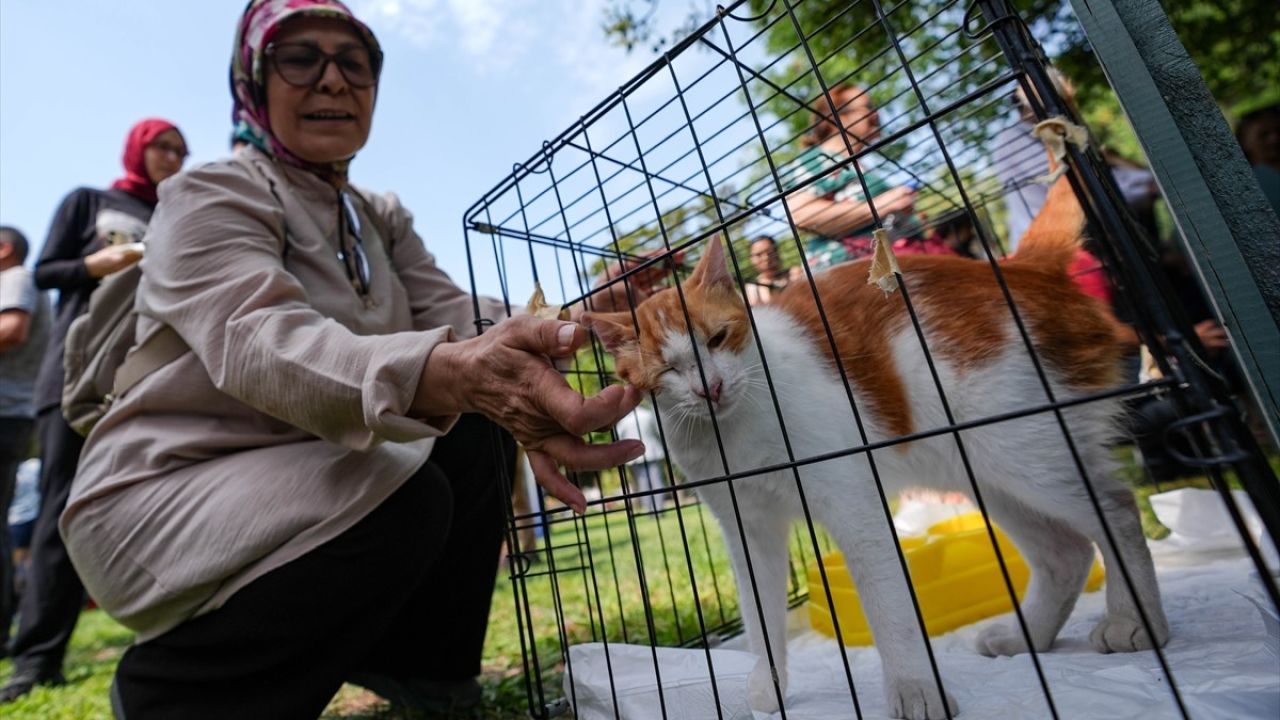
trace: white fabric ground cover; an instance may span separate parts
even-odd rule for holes
[[[1250,562],[1236,548],[1202,548],[1208,552],[1191,552],[1184,538],[1176,535],[1169,540],[1151,543],[1172,635],[1164,652],[1191,719],[1280,718],[1280,625]],[[595,643],[570,648],[573,688],[566,673],[566,694],[580,719],[648,720],[665,716],[674,720],[700,720],[717,717],[705,650],[658,648],[664,699],[659,703],[652,648],[611,644],[607,647]],[[1179,718],[1165,677],[1153,652],[1101,655],[1088,646],[1088,633],[1104,613],[1104,591],[1083,595],[1052,651],[1038,655],[1060,719],[1101,720]],[[1010,622],[1011,615],[968,626],[932,640],[945,684],[962,708],[957,720],[1040,720],[1051,716],[1029,656],[986,658],[974,651],[974,638],[986,622]],[[785,707],[789,720],[827,720],[856,717],[837,642],[806,629],[789,640],[789,685]],[[782,716],[751,713],[746,704],[746,678],[755,661],[749,653],[721,648],[712,651],[722,717],[737,720],[771,720]],[[879,658],[872,648],[849,648],[849,657],[863,719],[886,718]]]

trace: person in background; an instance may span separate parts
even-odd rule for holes
[[[756,271],[756,279],[745,286],[748,303],[753,306],[764,305],[771,302],[775,294],[781,292],[794,281],[803,279],[803,270],[796,266],[789,271],[783,268],[776,241],[770,236],[761,236],[750,244],[750,260]]]
[[[663,443],[654,412],[644,405],[639,405],[631,415],[622,419],[616,426],[618,438],[638,440],[644,444],[645,453],[627,463],[635,483],[630,492],[643,492],[660,489],[666,486],[665,476],[666,462]],[[665,507],[667,499],[666,494],[658,493],[637,498],[637,503],[641,508],[650,512],[656,512]]]
[[[820,96],[815,102],[821,111],[815,112],[811,129],[802,141],[806,148],[782,173],[784,186],[796,186],[818,177],[804,188],[789,195],[785,201],[796,226],[813,234],[805,243],[805,261],[815,270],[872,253],[873,206],[887,230],[899,220],[904,227],[918,224],[911,216],[916,196],[915,190],[908,186],[893,187],[872,167],[874,158],[864,157],[857,162],[863,173],[861,181],[853,163],[833,172],[836,165],[864,149],[880,135],[879,113],[867,92],[853,84],[839,84],[829,89],[838,119],[845,129],[843,133],[829,117],[826,99]],[[863,189],[863,181],[872,197],[869,203]]]
[[[921,254],[926,255],[954,255],[969,258],[974,258],[972,247],[976,232],[968,213],[963,209],[955,209],[925,221],[925,232],[920,235],[896,239],[892,245],[895,255]]]
[[[497,569],[504,517],[500,479],[514,458],[514,440],[524,445],[539,484],[581,514],[586,498],[558,470],[614,467],[644,452],[638,441],[588,445],[581,436],[615,424],[641,399],[635,388],[615,385],[588,399],[573,390],[553,365],[587,340],[587,331],[573,322],[509,314],[504,302],[482,299],[478,311],[496,324],[477,335],[476,302],[438,267],[397,196],[371,193],[350,184],[347,170],[370,136],[384,56],[375,35],[338,0],[251,0],[237,23],[231,66],[233,117],[251,129],[251,147],[168,180],[150,227],[136,302],[139,356],[158,337],[181,340],[182,354],[155,365],[113,403],[89,435],[60,527],[72,558],[98,605],[138,635],[117,666],[111,696],[118,718],[315,718],[346,680],[370,688],[404,711],[451,712],[481,702],[480,660]]]
[[[40,477],[40,460],[36,457],[32,457],[20,464],[17,471],[12,502],[8,509],[8,519],[11,543],[13,550],[14,587],[15,597],[20,597],[25,587],[32,533],[40,505],[39,481]]]
[[[1236,129],[1236,137],[1247,159],[1252,167],[1264,194],[1275,212],[1280,216],[1280,104],[1273,104],[1244,114],[1238,122]]]
[[[64,343],[70,324],[88,308],[89,299],[101,278],[129,267],[142,258],[136,246],[157,202],[157,185],[180,171],[187,154],[186,143],[176,126],[164,119],[146,119],[135,124],[128,133],[123,158],[125,174],[108,189],[78,188],[65,197],[57,211],[34,274],[37,287],[60,291],[52,332],[35,384],[36,431],[42,463],[41,491],[44,499],[33,533],[27,588],[21,599],[18,628],[9,649],[14,659],[13,673],[0,691],[0,702],[9,702],[31,691],[38,684],[63,682],[61,668],[67,645],[84,601],[84,588],[68,556],[58,529],[58,520],[71,489],[84,439],[67,424],[61,413]]]
[[[18,466],[29,457],[35,417],[34,392],[36,376],[48,342],[51,310],[46,295],[37,289],[30,272],[24,265],[30,248],[26,237],[15,228],[0,225],[0,657],[6,656],[15,599],[14,555],[8,523],[8,510],[14,495]]]
[[[1038,120],[1020,85],[1013,97],[1018,118],[995,135],[991,152],[993,170],[1005,189],[1006,241],[1009,254],[1016,252],[1017,243],[1045,203],[1049,186],[1037,179],[1049,173],[1049,159],[1043,142],[1032,134]],[[1158,192],[1154,176],[1148,168],[1121,156],[1109,148],[1102,148],[1101,152],[1122,195],[1135,219],[1153,238],[1157,235],[1154,207]],[[1051,69],[1050,77],[1060,97],[1076,114],[1075,89],[1071,81],[1055,69]]]

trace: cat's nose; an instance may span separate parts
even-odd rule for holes
[[[694,392],[700,397],[709,397],[713,403],[718,403],[720,400],[722,386],[722,382],[719,378],[709,381],[709,387],[695,387]]]

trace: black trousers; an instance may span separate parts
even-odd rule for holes
[[[13,499],[17,470],[20,464],[27,459],[34,423],[31,418],[0,417],[0,650],[7,644],[14,612],[14,585],[13,546],[10,540],[10,529],[8,523],[8,511]]]
[[[449,435],[439,440],[429,461],[393,495],[345,533],[298,559],[268,573],[232,596],[222,608],[187,622],[157,638],[129,649],[118,666],[116,680],[124,716],[131,719],[317,718],[344,680],[356,671],[370,670],[400,678],[455,680],[478,676],[505,517],[499,479],[510,477],[515,448],[510,436],[480,416],[464,416]]]
[[[41,469],[41,508],[33,529],[27,583],[19,603],[19,623],[10,645],[15,674],[31,673],[42,679],[51,678],[60,672],[66,649],[85,599],[84,587],[70,560],[58,529],[58,520],[67,502],[84,439],[67,424],[58,406],[38,413],[35,428],[40,445]]]

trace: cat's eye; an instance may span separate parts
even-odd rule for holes
[[[728,332],[728,328],[722,328],[708,340],[707,345],[709,349],[716,349],[721,345],[722,345],[727,338]]]

